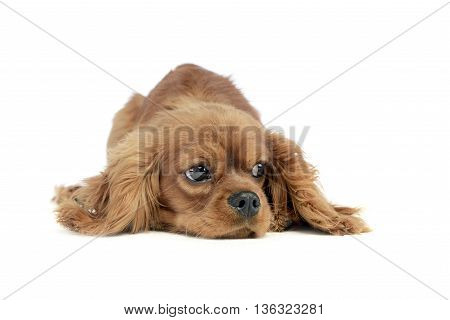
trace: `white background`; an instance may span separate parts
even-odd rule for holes
[[[235,305],[250,309],[239,316],[226,316],[222,319],[254,318],[252,306],[257,303],[324,303],[324,319],[397,317],[442,319],[448,317],[448,301],[350,236],[334,237],[303,229],[249,240],[207,240],[171,234],[153,232],[96,239],[0,304],[3,319],[19,318],[25,315],[52,318],[131,318],[123,314],[123,305],[188,304]],[[363,216],[374,230],[357,238],[447,298],[450,294],[449,257],[450,124],[450,4],[270,124],[284,127],[295,126],[299,135],[304,125],[312,127],[303,146],[309,160],[319,168],[324,192],[334,202],[365,207]],[[371,2],[228,1],[221,4],[209,1],[16,1],[8,0],[7,4],[94,62],[137,91],[146,94],[172,68],[181,63],[193,62],[221,74],[230,75],[267,122],[439,7],[444,1]],[[105,146],[113,115],[133,92],[0,3],[0,260],[0,295],[4,297],[93,239],[66,231],[56,224],[51,201],[54,185],[75,183],[102,170],[105,164]]]

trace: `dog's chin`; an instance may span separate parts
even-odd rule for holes
[[[258,238],[263,237],[268,230],[270,225],[270,221],[265,219],[259,220],[260,221],[251,219],[246,221],[241,221],[231,226],[224,230],[221,234],[213,236],[212,238],[227,239],[235,239],[254,238]]]
[[[237,239],[254,238],[258,238],[264,236],[265,232],[258,229],[253,228],[247,225],[241,225],[243,226],[238,226],[232,229],[232,230],[221,235],[216,236],[213,238],[222,239]]]

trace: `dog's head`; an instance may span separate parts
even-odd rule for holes
[[[183,101],[183,107],[171,106],[169,112],[160,112],[153,117],[150,124],[135,129],[109,151],[107,169],[99,176],[88,179],[84,186],[74,191],[73,196],[60,205],[60,222],[73,229],[90,234],[111,234],[125,231],[134,232],[151,229],[171,231],[212,238],[232,238],[260,236],[269,230],[282,230],[293,221],[305,220],[317,228],[333,233],[360,232],[365,225],[351,216],[355,211],[349,208],[336,207],[328,203],[314,184],[315,172],[304,160],[299,146],[279,134],[268,131],[252,116],[233,107],[221,104]]]
[[[163,153],[158,171],[160,179],[159,196],[159,221],[166,229],[208,237],[234,237],[261,236],[269,229],[271,215],[271,209],[264,190],[267,182],[266,178],[271,162],[269,148],[266,143],[266,133],[262,125],[248,114],[231,107],[208,103],[198,104],[173,110],[170,115],[162,113],[155,119],[157,131],[152,128],[141,128],[141,149],[151,158],[157,152]],[[152,152],[156,144],[157,151]]]

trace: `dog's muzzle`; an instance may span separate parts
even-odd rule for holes
[[[260,200],[257,194],[253,192],[247,191],[241,191],[232,194],[228,199],[229,204],[235,211],[237,213],[241,216],[248,219],[254,216],[258,213],[260,206]]]

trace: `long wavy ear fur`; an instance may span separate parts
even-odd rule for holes
[[[109,163],[105,171],[97,176],[86,179],[82,185],[67,187],[58,187],[54,199],[58,205],[56,210],[58,221],[67,228],[81,233],[93,235],[107,235],[125,232],[135,232],[159,228],[159,222],[158,216],[159,206],[158,202],[160,167],[162,155],[156,152],[149,158],[143,154],[144,150],[139,150],[139,136],[137,130],[128,135],[125,139],[111,150],[109,156]]]
[[[365,232],[370,230],[361,218],[357,216],[359,210],[355,208],[336,206],[328,202],[316,184],[317,173],[315,169],[304,160],[300,147],[290,140],[277,133],[268,132],[267,138],[273,155],[272,164],[272,169],[268,177],[267,192],[272,204],[274,213],[271,229],[277,231],[283,230],[291,221],[296,222],[305,221],[314,228],[318,229],[331,234],[352,234]]]

